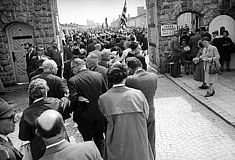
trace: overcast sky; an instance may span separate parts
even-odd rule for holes
[[[101,25],[104,21],[106,16],[109,24],[110,24],[114,17],[116,20],[118,17],[122,12],[125,0],[57,0],[58,7],[59,13],[59,19],[60,23],[64,24],[65,23],[75,23],[83,25],[86,25],[86,21],[87,19],[92,20],[96,23],[100,23]],[[127,15],[130,14],[132,18],[133,16],[137,16],[137,7],[141,6],[145,6],[145,0],[126,0],[127,2]]]

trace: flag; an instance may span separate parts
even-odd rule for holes
[[[105,19],[105,25],[107,29],[108,27],[107,16]]]
[[[126,1],[126,0],[125,1],[122,13],[120,20],[120,25],[122,29],[124,26],[127,26],[126,22],[127,24],[126,10],[127,12]]]

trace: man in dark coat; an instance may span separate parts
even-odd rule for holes
[[[48,96],[48,97],[61,98],[68,93],[68,89],[66,85],[66,84],[63,79],[57,76],[56,77],[57,69],[57,65],[54,60],[45,60],[43,63],[42,68],[43,66],[43,73],[32,78],[32,80],[36,79],[37,78],[41,78],[46,80],[49,87]]]
[[[30,141],[30,146],[33,159],[33,160],[37,160],[44,154],[46,147],[46,146],[42,138],[37,135],[36,136],[35,129],[36,129],[35,122],[36,118],[42,114],[45,110],[51,109],[55,110],[59,112],[63,115],[65,119],[69,117],[68,114],[63,113],[66,111],[69,106],[69,100],[66,96],[60,99],[49,97],[47,97],[47,93],[49,89],[45,80],[40,78],[38,78],[34,80],[33,79],[29,86],[29,96],[33,99],[34,99],[33,103],[27,108],[23,111],[23,114],[20,121],[19,128],[19,139],[23,141]],[[66,136],[68,140],[67,132],[64,133]]]
[[[232,45],[233,43],[230,37],[227,36],[229,36],[229,32],[226,30],[224,30],[223,33],[223,35],[221,39],[221,43],[222,47],[220,60],[221,66],[221,71],[223,71],[224,65],[225,62],[226,64],[226,68],[229,73],[230,71],[230,65],[232,49]]]
[[[12,142],[11,141],[7,136],[9,135],[7,134],[13,133],[15,130],[15,119],[14,121],[15,114],[13,110],[13,107],[9,105],[6,101],[1,98],[0,99],[0,157],[1,155],[0,159],[3,160],[21,160],[22,158],[22,154],[14,147]]]
[[[196,31],[195,35],[190,37],[189,41],[189,45],[191,53],[192,56],[195,57],[197,56],[199,49],[198,42],[201,38],[200,31],[201,30],[197,29],[196,29],[195,33]]]
[[[172,71],[171,76],[173,76],[175,78],[182,77],[181,75],[180,77],[181,70],[180,65],[181,67],[180,61],[183,51],[180,47],[179,38],[178,40],[179,36],[179,32],[177,31],[176,31],[170,42],[170,46],[172,51],[173,60],[174,62],[173,69],[173,73]]]
[[[128,53],[126,59],[129,57],[135,57],[140,60],[143,66],[143,69],[146,70],[147,70],[147,66],[144,55],[143,56],[140,52],[141,50],[141,46],[136,42],[131,42],[130,47],[132,51]]]
[[[108,70],[107,68],[102,66],[98,65],[98,56],[95,54],[91,52],[87,57],[86,62],[87,68],[91,70],[92,71],[98,72],[98,73],[102,74],[103,77],[105,81],[107,86],[108,86],[107,72]]]
[[[44,61],[48,59],[49,58],[44,57],[39,60],[38,61],[38,69],[32,72],[31,72],[29,76],[30,76],[30,79],[37,75],[42,74],[43,73],[43,69],[42,65]]]
[[[98,41],[97,37],[92,37],[92,43],[89,44],[87,48],[87,53],[89,54],[91,52],[95,50],[95,47],[94,47],[96,43],[97,45]]]
[[[65,62],[72,58],[73,57],[72,50],[73,42],[71,38],[67,38],[66,43],[67,45],[63,47],[63,51],[64,57],[63,55],[64,62]]]
[[[151,146],[154,157],[156,157],[155,150],[155,112],[154,99],[155,93],[157,89],[157,79],[158,79],[156,74],[145,71],[142,67],[140,60],[135,57],[130,57],[128,58],[127,59],[127,65],[129,70],[129,74],[134,74],[132,75],[127,77],[125,84],[128,87],[134,88],[142,91],[144,94],[148,102],[149,106],[149,115],[147,123],[148,132],[148,136],[149,142]]]
[[[36,71],[39,67],[40,64],[39,63],[40,60],[43,59],[47,58],[47,59],[51,57],[49,57],[44,55],[44,48],[41,46],[37,46],[36,48],[37,56],[34,56],[31,61],[32,61],[32,70],[29,75],[29,77],[32,78],[30,75],[32,74],[32,72]]]
[[[86,67],[85,61],[79,58],[75,58],[72,62],[71,67],[75,76],[69,79],[68,84],[70,96],[71,103],[71,107],[74,112],[73,117],[74,122],[78,123],[78,129],[83,137],[84,141],[89,141],[93,139],[101,154],[102,155],[104,147],[104,139],[103,135],[105,126],[105,119],[103,115],[99,110],[98,101],[99,96],[107,91],[107,87],[105,82],[101,74],[96,72],[91,71],[88,69]]]
[[[73,75],[74,77],[74,75],[71,69],[71,63],[73,59],[78,58],[79,58],[80,54],[80,51],[78,47],[77,49],[73,49],[73,58],[72,58],[64,63],[64,68],[63,77],[68,81]]]
[[[57,45],[57,44],[54,40],[52,43],[52,46],[45,55],[49,57],[56,62],[58,70],[56,75],[60,77],[63,75],[61,75],[62,73],[62,58],[61,53],[58,48]]]
[[[222,37],[218,36],[219,33],[217,29],[216,31],[212,32],[213,40],[212,41],[212,45],[214,45],[217,49],[220,55],[220,62],[221,64],[221,59],[223,59],[222,56],[223,58],[222,51],[223,53],[223,49],[222,42],[223,44],[222,39]]]
[[[30,73],[35,70],[32,60],[33,57],[36,56],[37,56],[37,52],[36,51],[33,47],[32,44],[28,43],[26,44],[24,45],[26,46],[24,46],[27,51],[26,54],[26,60],[27,66],[26,70],[29,78]],[[29,80],[30,82],[30,77]]]

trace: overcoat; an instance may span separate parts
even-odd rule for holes
[[[138,160],[154,160],[152,152],[151,147],[148,140],[147,125],[147,121],[149,114],[149,108],[148,103],[143,93],[139,90],[138,90],[124,86],[120,86],[118,87],[113,87],[104,94],[100,96],[99,101],[99,106],[101,111],[104,115],[108,121],[106,134],[105,145],[104,160],[131,160],[129,159]]]

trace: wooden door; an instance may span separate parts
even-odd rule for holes
[[[28,82],[28,76],[26,70],[27,67],[26,62],[26,51],[24,48],[24,44],[29,43],[33,44],[33,29],[30,25],[26,24],[22,24],[21,23],[17,24],[9,25],[7,34],[8,32],[9,47],[11,54],[12,61],[16,83],[23,83]]]

